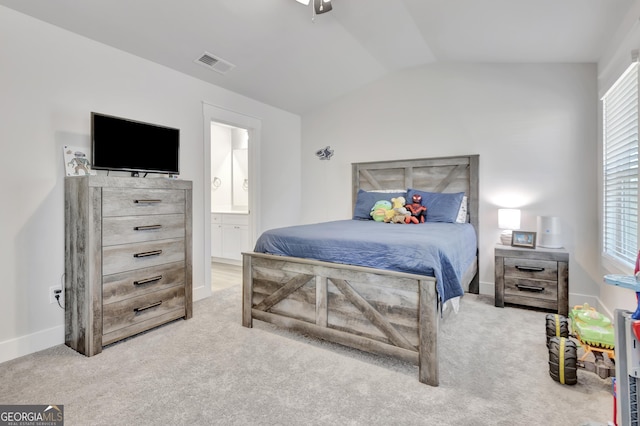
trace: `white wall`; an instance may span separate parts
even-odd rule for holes
[[[0,121],[0,141],[2,148],[0,159],[0,184],[2,199],[0,214],[0,268],[2,272],[0,308],[0,362],[31,352],[64,342],[64,311],[49,302],[48,288],[60,283],[64,268],[63,172],[62,146],[66,144],[85,147],[90,147],[90,111],[96,111],[181,128],[181,178],[194,181],[193,275],[195,288],[205,286],[204,273],[209,264],[204,258],[204,221],[209,219],[209,206],[204,204],[204,191],[209,189],[203,178],[203,102],[261,119],[260,176],[252,184],[261,194],[261,223],[266,229],[299,221],[300,185],[296,177],[300,175],[300,117],[189,77],[169,69],[71,33],[0,6]]]
[[[480,154],[480,276],[482,292],[492,293],[494,280],[494,245],[498,241],[497,208],[504,206],[522,208],[522,230],[536,231],[536,215],[560,216],[565,246],[570,252],[570,303],[593,302],[598,295],[597,243],[596,182],[596,64],[515,65],[499,64],[450,64],[424,65],[389,76],[303,117],[302,175],[303,221],[310,222],[351,217],[351,162],[475,154]],[[335,151],[330,161],[319,161],[314,152],[328,145]]]

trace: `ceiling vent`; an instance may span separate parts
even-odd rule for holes
[[[236,66],[208,52],[204,52],[201,56],[193,61],[207,68],[215,71],[222,74],[225,74]]]

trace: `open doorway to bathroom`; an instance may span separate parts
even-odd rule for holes
[[[217,122],[211,122],[211,260],[212,292],[232,286],[239,286],[241,282],[241,252],[250,251],[249,224],[249,202],[250,180],[248,164],[249,133],[247,129]]]
[[[205,255],[204,270],[205,286],[194,290],[194,299],[208,297],[215,291],[232,286],[241,286],[242,269],[241,252],[252,250],[259,227],[260,208],[259,179],[253,179],[259,176],[259,152],[261,133],[261,120],[257,118],[209,104],[203,102],[204,132],[204,183],[203,194],[205,213],[204,251]]]

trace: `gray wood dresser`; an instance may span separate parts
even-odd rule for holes
[[[65,343],[78,352],[90,356],[100,353],[104,346],[179,318],[189,319],[192,315],[192,182],[174,179],[94,176],[65,177]]]
[[[566,316],[568,312],[569,253],[561,249],[554,249],[538,248],[534,249],[514,247],[503,245],[496,245],[495,252],[495,306],[502,307],[508,303],[552,310]]]

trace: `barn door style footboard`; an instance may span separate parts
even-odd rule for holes
[[[346,346],[373,353],[390,356],[419,365],[419,381],[434,386],[438,386],[438,300],[434,278],[430,277],[305,259],[277,256],[259,253],[243,253],[243,326],[252,327],[253,318]]]

